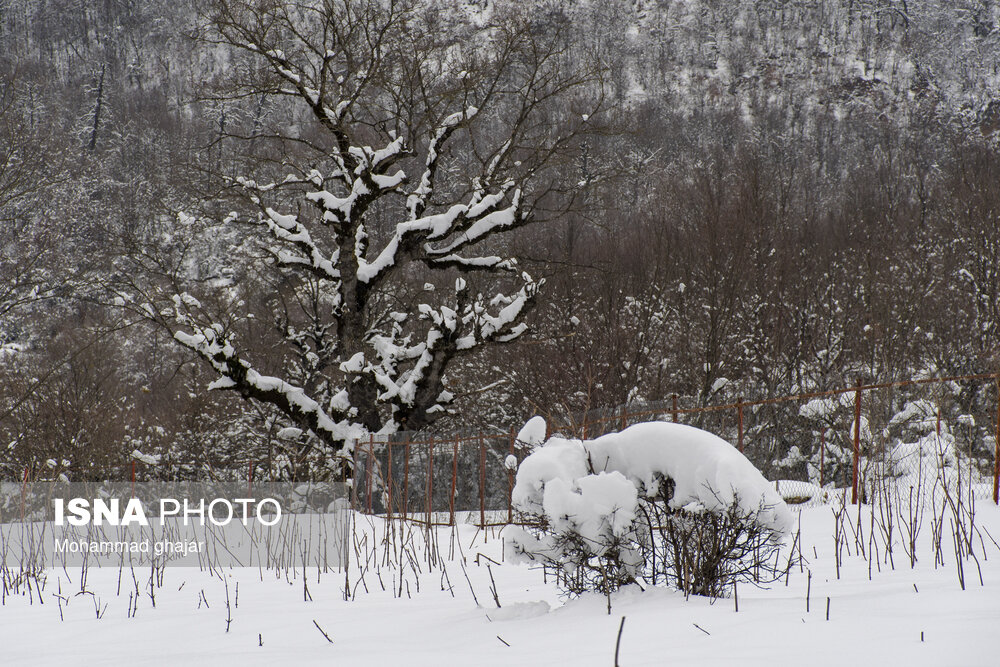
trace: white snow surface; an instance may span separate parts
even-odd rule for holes
[[[1000,551],[986,539],[987,560],[981,560],[984,586],[968,561],[966,590],[958,586],[953,553],[945,553],[946,565],[936,567],[928,527],[920,533],[919,559],[912,570],[897,540],[893,568],[881,553],[877,568],[854,552],[845,553],[839,577],[835,566],[832,513],[829,505],[802,510],[801,537],[806,572],[793,566],[788,580],[764,589],[740,585],[738,613],[732,599],[712,600],[657,587],[642,592],[630,586],[607,599],[594,593],[569,601],[536,569],[502,560],[506,532],[466,525],[436,529],[438,551],[448,557],[449,583],[436,572],[421,575],[419,591],[409,574],[409,592],[396,599],[391,592],[392,572],[382,572],[385,590],[369,571],[367,592],[357,581],[357,564],[352,562],[350,586],[359,590],[355,600],[344,601],[345,573],[308,571],[309,602],[304,601],[302,572],[279,576],[256,567],[210,571],[167,566],[153,605],[148,593],[149,572],[134,571],[143,594],[134,612],[130,569],[119,587],[118,568],[91,568],[81,596],[80,568],[49,570],[40,605],[38,596],[8,595],[0,609],[2,665],[56,666],[106,664],[250,666],[295,665],[562,665],[606,667],[613,664],[619,628],[624,616],[618,663],[628,667],[651,666],[831,667],[877,665],[989,667],[997,664],[993,635],[1000,620]],[[991,502],[978,505],[975,521],[995,536],[1000,532],[1000,512]],[[358,519],[358,539],[372,541],[373,531]],[[870,508],[863,507],[857,517],[867,527]],[[375,542],[385,523],[375,518]],[[96,619],[95,602],[99,602],[103,618]],[[495,579],[498,602],[489,593]],[[315,625],[331,636],[329,644]]]
[[[781,533],[789,533],[794,523],[793,516],[781,497],[749,460],[730,444],[710,433],[687,425],[663,422],[649,422],[634,425],[620,432],[585,441],[554,436],[520,463],[513,493],[513,505],[523,511],[540,514],[545,510],[549,495],[561,489],[580,489],[580,480],[595,473],[616,471],[632,482],[642,495],[654,495],[662,477],[670,478],[676,483],[670,507],[679,508],[694,505],[711,511],[724,509],[737,499],[742,510],[759,513],[758,517],[762,524]],[[608,503],[601,502],[591,507],[595,510]],[[560,480],[560,484],[552,486],[554,480]]]

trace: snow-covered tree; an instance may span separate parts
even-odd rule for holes
[[[238,238],[220,263],[240,264],[240,251],[255,262],[234,280],[220,266],[210,271],[214,279],[198,282],[185,264],[154,292],[122,295],[169,329],[176,340],[208,363],[219,376],[210,386],[274,407],[295,427],[346,459],[354,442],[371,434],[423,428],[445,413],[454,396],[447,383],[450,365],[484,346],[511,342],[526,331],[525,317],[543,284],[522,270],[510,252],[509,232],[564,212],[587,182],[565,164],[573,158],[581,136],[591,132],[601,105],[600,69],[569,60],[564,27],[557,17],[536,18],[496,5],[487,18],[425,3],[373,0],[313,0],[293,4],[260,0],[216,0],[205,27],[208,38],[226,49],[234,64],[226,100],[252,99],[258,108],[270,105],[270,114],[254,113],[241,138],[288,147],[283,162],[232,178],[227,185],[243,197],[220,226],[227,230],[254,228],[253,235]],[[253,294],[266,304],[276,326],[266,343],[246,319]],[[273,100],[291,100],[276,117]],[[245,276],[267,275],[264,287]]]

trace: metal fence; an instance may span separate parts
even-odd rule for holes
[[[352,502],[355,508],[362,511],[438,524],[454,524],[457,516],[470,517],[480,525],[497,525],[513,521],[510,499],[514,481],[514,469],[504,465],[511,454],[521,461],[526,453],[517,444],[515,431],[505,434],[479,434],[441,438],[427,438],[405,433],[361,443],[355,448],[355,479]]]
[[[852,503],[866,502],[876,484],[891,483],[931,486],[942,473],[957,478],[979,499],[1000,500],[1000,421],[1000,374],[982,374],[863,384],[851,387],[779,397],[768,397],[711,405],[688,405],[680,395],[661,402],[589,411],[578,415],[548,416],[548,431],[587,439],[622,430],[641,421],[670,421],[697,426],[730,441],[773,482],[781,495],[791,503],[822,502],[832,493],[844,492]],[[438,524],[454,523],[457,519],[484,525],[504,524],[514,519],[510,501],[515,469],[504,465],[508,455],[520,462],[529,452],[512,431],[504,434],[472,434],[436,438],[404,433],[359,443],[355,451],[355,485],[352,502],[357,510]]]
[[[821,502],[831,493],[846,493],[852,503],[865,502],[874,485],[890,481],[902,484],[931,484],[942,473],[958,477],[977,498],[1000,501],[1000,372],[869,384],[781,397],[741,398],[721,404],[692,406],[693,398],[673,395],[667,401],[547,417],[549,432],[591,439],[645,421],[670,421],[697,426],[733,443],[778,489],[790,503]],[[470,522],[485,526],[506,524],[516,519],[510,503],[517,465],[507,465],[508,456],[519,464],[531,449],[517,441],[515,428],[501,433],[471,433],[440,436],[401,432],[355,444],[350,503],[359,511],[436,524]],[[251,497],[255,486],[276,480],[274,463],[263,457],[208,463],[164,460],[154,465],[138,460],[129,461],[122,475],[135,480],[197,478],[245,482]],[[25,469],[23,483],[44,478],[44,472]]]
[[[667,419],[700,427],[734,443],[768,478],[850,487],[852,504],[864,495],[866,478],[876,474],[876,469],[896,477],[922,473],[927,459],[940,458],[952,468],[971,467],[973,476],[992,487],[988,495],[998,501],[997,464],[1000,453],[1000,402],[997,397],[1000,374],[992,373],[863,384],[860,380],[855,386],[781,397],[768,397],[746,400],[740,398],[724,404],[688,406],[676,395],[663,402],[592,411],[568,417],[554,426],[590,439],[639,421]]]

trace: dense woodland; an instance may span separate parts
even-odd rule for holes
[[[439,379],[449,397],[394,399],[354,419],[368,432],[505,430],[537,413],[553,415],[679,396],[688,406],[925,376],[991,373],[1000,367],[1000,8],[994,0],[732,0],[635,1],[543,0],[513,7],[490,0],[463,3],[424,1],[404,7],[420,34],[402,31],[386,59],[401,64],[422,56],[437,69],[435,107],[375,107],[421,88],[392,69],[376,95],[360,98],[351,128],[365,141],[431,129],[454,99],[495,89],[527,95],[489,98],[497,111],[456,134],[440,198],[419,205],[446,207],[471,192],[461,178],[497,156],[505,180],[536,194],[528,214],[488,241],[491,252],[517,258],[531,282],[424,261],[372,296],[373,307],[416,309],[423,295],[453,288],[459,274],[488,299],[494,294],[527,294],[525,333],[502,321],[496,331],[475,330],[477,349],[454,358]],[[267,460],[278,477],[314,475],[340,453],[309,419],[248,388],[228,392],[213,354],[177,343],[175,327],[211,327],[191,315],[164,316],[157,294],[185,294],[253,350],[258,367],[336,402],[318,340],[294,339],[311,313],[339,308],[310,293],[322,280],[302,279],[258,244],[263,232],[246,221],[257,203],[244,179],[281,179],[291,165],[304,177],[331,156],[323,114],[280,81],[284,57],[240,47],[223,10],[241,4],[265,13],[284,6],[383,7],[391,3],[177,0],[0,0],[0,478],[19,478],[25,468],[73,477],[117,475],[135,451],[185,463],[184,475],[247,456]],[[509,24],[510,68],[451,71],[450,53],[487,35],[499,41]],[[946,403],[954,414],[974,414],[985,439],[997,396],[991,382],[952,386]],[[352,414],[391,379],[404,386],[407,372],[369,380],[339,361],[350,380]],[[372,246],[392,241],[391,208],[375,203],[370,210]],[[793,411],[773,415],[772,457],[784,457]],[[522,71],[549,72],[553,79],[520,81]],[[347,39],[340,57],[365,59]],[[506,125],[508,115],[532,121]]]

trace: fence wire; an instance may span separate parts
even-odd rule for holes
[[[1000,500],[1000,401],[997,394],[1000,373],[873,384],[781,397],[769,397],[698,406],[693,398],[673,396],[666,400],[547,418],[549,433],[591,439],[646,421],[668,421],[691,425],[715,434],[739,448],[791,504],[822,504],[838,493],[849,494],[851,501],[864,502],[878,485],[890,483],[906,489],[958,481],[976,499]],[[439,524],[470,522],[483,525],[502,525],[515,519],[510,502],[517,466],[530,452],[512,429],[505,433],[459,433],[445,437],[403,432],[355,443],[350,504],[360,511]],[[276,479],[274,460],[264,457],[220,461],[132,460],[123,465],[121,478],[137,481],[198,479],[246,483],[247,490]],[[25,469],[22,484],[46,479],[47,469]]]

